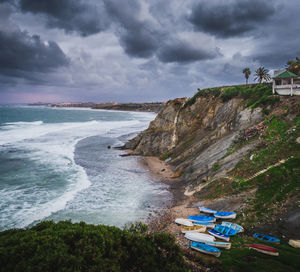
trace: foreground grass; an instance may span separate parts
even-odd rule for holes
[[[247,272],[254,271],[270,271],[274,272],[289,271],[289,272],[296,271],[300,271],[300,250],[290,247],[287,243],[275,244],[260,241],[257,239],[243,235],[244,236],[236,236],[231,239],[232,245],[232,249],[228,250],[223,250],[220,258],[221,264],[220,266],[226,271],[243,271]],[[247,244],[254,243],[264,244],[276,248],[279,253],[279,257],[271,256],[260,253],[253,250],[249,250],[247,245]]]
[[[124,230],[114,227],[100,225],[98,226],[86,224],[82,222],[73,224],[69,221],[63,221],[56,223],[48,220],[28,229],[14,229],[5,231],[0,233],[0,271],[187,271],[187,267],[179,248],[175,243],[175,239],[170,235],[161,233],[151,234],[146,234],[144,225],[139,225]]]

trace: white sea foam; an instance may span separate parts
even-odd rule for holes
[[[35,221],[49,216],[53,213],[65,208],[68,202],[72,200],[78,192],[88,188],[91,184],[85,171],[81,166],[75,164],[74,159],[74,152],[76,143],[80,140],[95,135],[108,135],[112,134],[115,136],[137,130],[143,129],[148,123],[144,121],[133,120],[131,121],[96,121],[65,123],[44,123],[43,121],[27,122],[15,122],[7,123],[1,127],[0,134],[0,145],[7,145],[22,150],[27,150],[28,159],[47,165],[56,171],[67,173],[66,180],[66,185],[64,191],[60,193],[47,191],[41,187],[40,191],[24,186],[13,188],[6,192],[4,190],[0,192],[3,197],[0,203],[3,207],[8,203],[12,203],[6,209],[5,214],[0,215],[0,221],[7,220],[2,216],[9,217],[13,225],[7,225],[7,227],[23,227]],[[26,200],[30,191],[30,198]]]
[[[6,125],[15,126],[22,125],[41,125],[45,122],[41,121],[25,122],[20,121],[18,122],[8,122],[3,124]]]

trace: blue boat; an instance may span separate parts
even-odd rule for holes
[[[237,231],[237,233],[243,232],[244,230],[245,229],[241,226],[237,224],[231,222],[227,222],[223,221],[221,225],[231,228]]]
[[[216,220],[216,218],[215,217],[211,217],[202,215],[196,215],[194,216],[189,216],[188,219],[192,221],[201,222],[205,222],[209,223],[217,221]]]
[[[266,235],[257,233],[256,233],[252,236],[254,237],[261,240],[269,242],[278,243],[280,243],[280,239]]]
[[[236,217],[236,213],[232,212],[218,212],[213,215],[217,218],[228,219],[235,219]]]
[[[227,236],[232,236],[237,234],[237,231],[233,229],[223,225],[215,225],[214,231],[215,230],[224,234],[229,235]]]
[[[230,236],[217,231],[218,230],[212,229],[207,231],[209,232],[208,233],[216,237],[217,238],[227,241],[231,240],[230,239]]]
[[[192,242],[190,245],[190,247],[200,252],[207,254],[213,255],[217,257],[219,257],[221,253],[220,249],[216,248],[217,247],[212,246],[197,242]]]

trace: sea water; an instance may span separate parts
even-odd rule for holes
[[[122,112],[72,108],[58,108],[30,106],[0,106],[0,230],[30,226],[42,220],[52,220],[56,221],[70,219],[74,222],[84,221],[88,223],[114,225],[120,227],[132,222],[146,219],[149,213],[158,212],[171,198],[167,186],[154,179],[139,162],[137,157],[125,157],[119,156],[125,152],[112,148],[121,145],[136,133],[146,128],[155,117],[155,113]]]

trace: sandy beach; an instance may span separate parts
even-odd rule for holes
[[[173,198],[170,206],[166,207],[162,213],[158,215],[151,218],[148,223],[150,233],[151,232],[167,232],[173,234],[181,245],[188,244],[183,239],[182,235],[178,235],[180,232],[180,227],[175,224],[174,221],[176,218],[181,217],[185,218],[190,215],[197,214],[199,210],[196,205],[198,201],[192,196],[188,196],[190,197],[184,195],[184,188],[183,181],[180,177],[178,178],[174,178],[175,173],[174,173],[169,165],[165,162],[156,157],[150,156],[140,157],[140,160],[143,165],[148,168],[149,174],[154,176],[162,182],[169,185],[170,192],[172,193]]]

